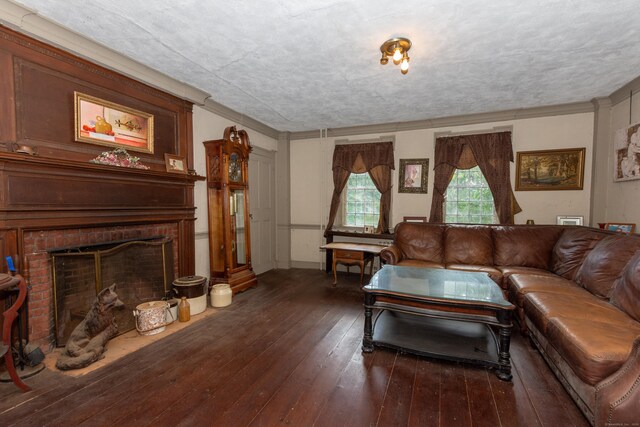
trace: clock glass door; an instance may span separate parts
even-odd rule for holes
[[[232,229],[233,240],[232,243],[232,255],[234,263],[234,267],[243,267],[246,263],[246,253],[248,242],[247,243],[246,222],[245,194],[243,189],[236,189],[231,191],[231,203]]]

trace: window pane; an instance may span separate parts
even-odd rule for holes
[[[468,170],[456,170],[448,187],[443,206],[445,222],[458,223],[496,223],[493,198],[485,178],[477,166]]]
[[[370,225],[377,226],[379,221],[380,201],[380,194],[373,183],[368,173],[361,174],[351,174],[343,193],[344,219],[343,225],[348,226],[359,226]]]
[[[462,188],[458,188],[458,195],[457,199],[460,201],[465,201],[469,200],[469,188],[463,187]]]

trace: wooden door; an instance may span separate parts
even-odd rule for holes
[[[254,147],[254,149],[249,157],[249,178],[251,249],[251,259],[254,272],[260,274],[275,268],[275,255],[276,251],[275,230],[275,157],[274,153]]]

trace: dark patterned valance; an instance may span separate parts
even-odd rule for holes
[[[391,169],[394,169],[394,163],[393,142],[382,142],[380,143],[369,143],[341,145],[336,145],[333,157],[333,169],[340,168],[355,173],[361,173],[366,172],[377,166],[387,166]]]

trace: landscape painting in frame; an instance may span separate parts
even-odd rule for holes
[[[531,151],[517,153],[516,172],[516,190],[520,191],[533,190],[583,190],[584,168],[585,148],[570,149]]]
[[[640,123],[629,126],[627,129],[619,129],[614,134],[614,182],[634,180],[640,179]]]
[[[129,150],[149,153],[153,153],[153,116],[149,114],[81,93],[75,92],[74,96],[75,118],[75,137],[77,141],[114,147],[119,147]]]

